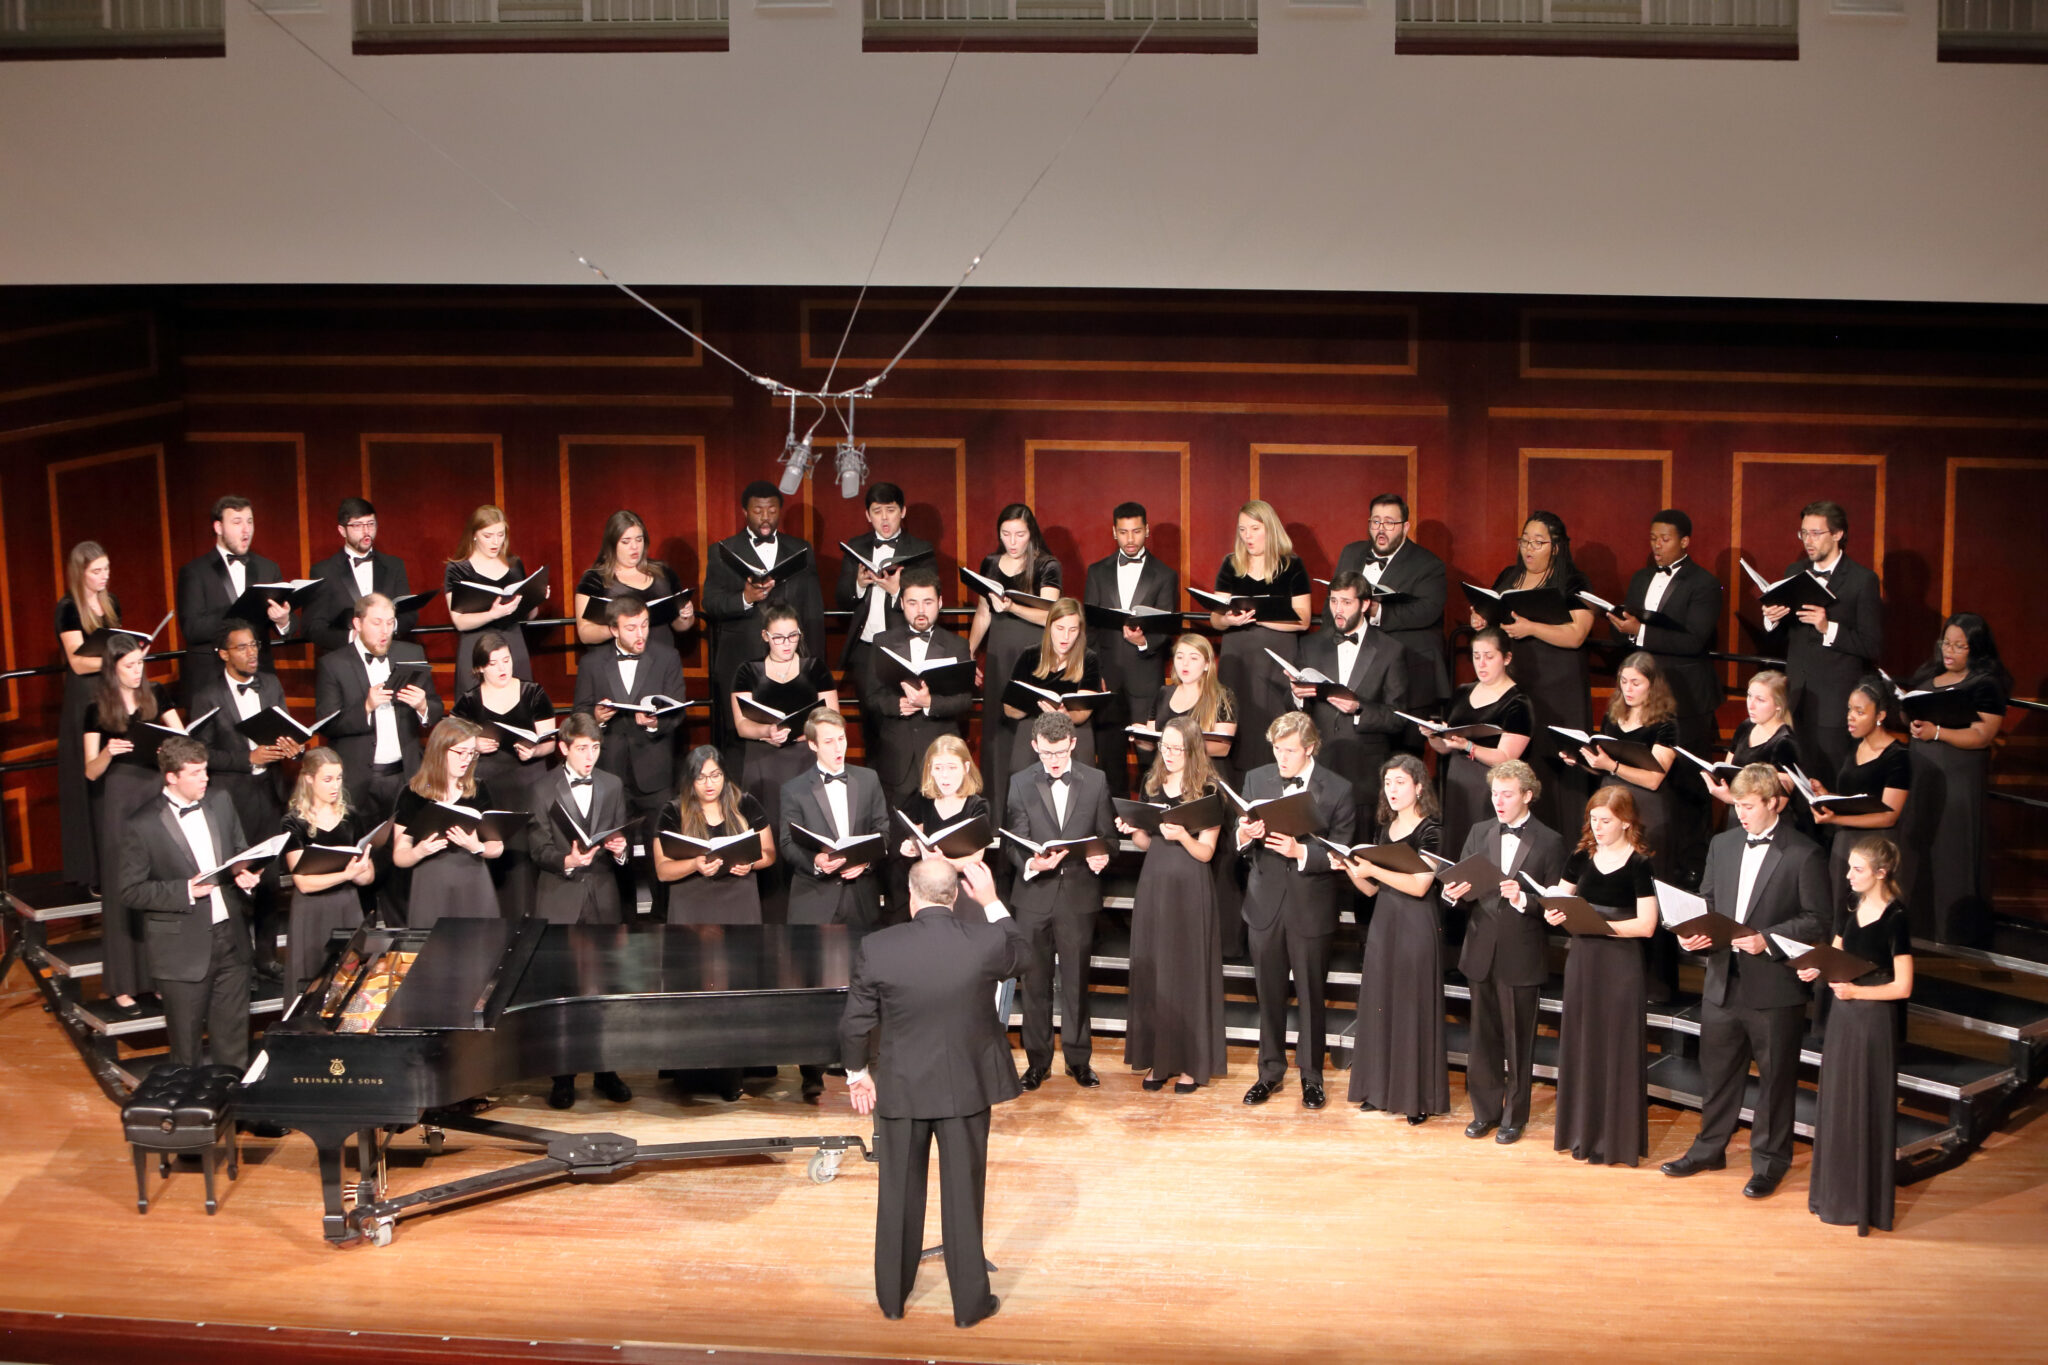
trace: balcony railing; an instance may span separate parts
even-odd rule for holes
[[[961,46],[982,50],[1124,50],[1150,29],[1145,51],[1256,51],[1257,0],[867,0],[863,45],[869,50]]]
[[[1397,52],[1553,52],[1572,55],[1632,55],[1797,57],[1798,0],[1398,0],[1396,15]]]
[[[1941,0],[1939,15],[1939,56],[1942,61],[2015,62],[2048,62],[2048,0]]]
[[[725,49],[728,35],[728,0],[355,0],[355,47],[358,52],[404,52],[499,49],[559,50],[650,49]]]
[[[27,57],[50,55],[110,56],[219,55],[224,49],[223,0],[0,0],[0,56]]]

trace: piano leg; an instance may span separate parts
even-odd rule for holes
[[[378,1129],[364,1128],[357,1131],[357,1161],[359,1180],[356,1204],[360,1206],[375,1202],[385,1196],[387,1185],[387,1174],[383,1160],[383,1153],[378,1140]]]
[[[343,1197],[343,1169],[346,1138],[338,1135],[331,1140],[323,1140],[327,1135],[315,1139],[323,1196],[323,1236],[332,1243],[343,1244],[356,1240],[357,1235],[349,1224]]]

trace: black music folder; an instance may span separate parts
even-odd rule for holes
[[[840,548],[861,566],[877,577],[884,577],[906,567],[936,558],[936,549],[932,548],[892,557],[885,565],[862,554],[846,542],[839,542]]]
[[[1063,708],[1085,708],[1091,710],[1114,696],[1111,692],[1082,689],[1079,685],[1049,676],[1034,683],[1013,677],[1004,693],[1003,704],[1025,712],[1028,717],[1038,714],[1040,701],[1051,701]]]
[[[1224,817],[1224,806],[1219,794],[1213,792],[1208,795],[1175,805],[1113,798],[1116,815],[1133,827],[1155,835],[1162,824],[1178,825],[1193,833],[1220,826]]]
[[[1317,834],[1311,837],[1331,851],[1334,856],[1347,860],[1362,858],[1380,869],[1401,874],[1431,873],[1434,869],[1417,851],[1399,840],[1383,843],[1369,841],[1349,846],[1342,845]]]
[[[1125,734],[1151,744],[1156,744],[1162,732],[1149,722],[1142,724],[1134,724],[1125,726]],[[1209,731],[1205,730],[1200,732],[1205,740],[1212,740],[1231,744],[1237,737],[1235,732]]]
[[[408,661],[392,664],[384,686],[395,695],[409,686],[417,686],[425,690],[431,688],[432,664],[422,661]]]
[[[962,567],[959,571],[960,582],[971,591],[984,598],[997,595],[1005,596],[1010,602],[1041,610],[1048,609],[1056,603],[1057,599],[1011,590],[998,581]]]
[[[1901,691],[1900,696],[1901,708],[1909,721],[1920,721],[1945,729],[1966,729],[1975,724],[1979,716],[1978,707],[1965,686],[1958,685],[1949,687]]]
[[[1745,937],[1756,931],[1740,922],[1712,910],[1704,898],[1657,879],[1653,882],[1661,920],[1677,937],[1684,938],[1704,934],[1710,938],[1714,949],[1728,948],[1735,939]]]
[[[1322,700],[1341,699],[1355,701],[1360,700],[1349,688],[1312,667],[1296,666],[1269,648],[1265,652],[1283,671],[1291,683],[1314,687],[1316,697]]]
[[[302,849],[296,864],[292,869],[293,873],[312,876],[344,871],[351,861],[389,843],[393,821],[386,819],[351,846],[311,844]]]
[[[293,611],[302,608],[322,591],[323,581],[314,579],[293,579],[289,580],[250,584],[241,595],[227,610],[226,614],[265,629],[269,629],[268,605],[274,601],[284,601]]]
[[[959,695],[969,692],[973,685],[973,660],[969,657],[950,657],[930,653],[921,665],[887,647],[877,647],[872,659],[877,679],[885,686],[922,683],[935,695]]]
[[[1654,610],[1643,610],[1636,618],[1645,624],[1662,629],[1683,630],[1685,625],[1660,611]],[[1579,599],[1602,612],[1610,614],[1619,614],[1622,610],[1621,606],[1587,591],[1577,593]]]
[[[1724,783],[1729,781],[1742,770],[1740,765],[1729,762],[1714,762],[1701,757],[1679,746],[1675,751],[1697,765],[1704,775]]]
[[[693,590],[686,588],[671,594],[642,599],[648,609],[651,626],[668,626],[679,616],[682,606],[689,601]],[[589,594],[581,618],[596,625],[607,625],[606,614],[612,599],[611,595]]]
[[[280,738],[289,738],[303,745],[340,712],[332,712],[309,725],[299,723],[283,706],[273,706],[237,722],[235,728],[241,735],[259,746],[274,745]]]
[[[1190,587],[1186,591],[1199,603],[1213,612],[1227,614],[1249,610],[1253,612],[1255,621],[1296,621],[1300,619],[1293,605],[1292,596],[1285,594],[1249,595],[1236,595]]]
[[[715,552],[732,568],[744,578],[757,582],[784,580],[806,568],[810,562],[810,548],[804,545],[789,552],[778,537],[779,557],[772,568],[765,567],[751,556],[742,556],[722,541],[715,544]]]
[[[1249,801],[1220,781],[1217,789],[1246,821],[1262,822],[1269,834],[1276,833],[1289,835],[1301,839],[1317,834],[1323,826],[1310,793],[1304,791],[1258,801]]]
[[[1474,894],[1483,896],[1498,895],[1500,884],[1508,879],[1505,871],[1483,854],[1474,854],[1458,862],[1425,851],[1422,856],[1429,861],[1439,884],[1446,887],[1460,883],[1469,884]]]
[[[666,830],[660,831],[658,836],[663,852],[672,859],[719,858],[729,868],[736,863],[754,863],[761,859],[763,852],[760,829],[751,829],[735,834],[714,836],[701,839]]]
[[[1790,772],[1794,790],[1815,810],[1826,809],[1839,816],[1853,816],[1884,813],[1890,809],[1880,793],[1873,795],[1839,794],[1823,794],[1813,787],[1811,779],[1795,766]]]
[[[790,826],[793,839],[798,846],[814,855],[821,853],[846,858],[848,867],[863,867],[878,862],[886,853],[886,840],[882,834],[857,834],[844,839],[834,839],[792,822]]]
[[[460,580],[449,590],[450,610],[466,613],[476,613],[488,611],[504,598],[517,597],[521,606],[509,617],[500,619],[508,623],[526,618],[545,602],[548,594],[548,568],[543,566],[522,579],[501,585],[493,585],[471,580]]]
[[[1127,609],[1099,604],[1087,603],[1083,607],[1085,622],[1090,627],[1121,632],[1126,625],[1135,625],[1142,630],[1148,626],[1168,623],[1177,624],[1184,619],[1184,614],[1177,611],[1140,605]]]
[[[1084,859],[1091,856],[1112,854],[1116,851],[1093,834],[1076,838],[1048,840],[1042,843],[1035,843],[1007,828],[1001,828],[997,830],[999,838],[1006,839],[1037,856],[1064,849],[1075,859]]]
[[[571,842],[575,848],[585,851],[594,850],[627,828],[626,823],[598,831],[588,831],[584,827],[581,820],[567,803],[567,798],[559,798],[550,809],[550,815],[554,824]]]
[[[1598,937],[1616,937],[1615,925],[1621,920],[1611,920],[1598,908],[1578,896],[1559,892],[1554,888],[1546,888],[1525,873],[1519,878],[1526,886],[1525,902],[1538,913],[1556,910],[1563,916],[1563,928],[1575,936]]]
[[[1812,967],[1820,972],[1820,979],[1827,982],[1852,982],[1857,978],[1876,969],[1878,965],[1831,945],[1809,945],[1772,932],[1768,937],[1787,957],[1787,965],[1796,970]]]
[[[928,833],[921,830],[900,808],[895,814],[913,841],[923,848],[947,858],[968,858],[987,849],[993,840],[992,823],[986,814],[966,817],[942,826]]]
[[[1396,715],[1416,725],[1426,738],[1439,738],[1460,737],[1476,740],[1498,737],[1505,733],[1501,726],[1482,723],[1477,723],[1453,726],[1445,722],[1425,719],[1406,712],[1396,711]]]
[[[1622,765],[1654,772],[1666,771],[1655,756],[1654,746],[1638,741],[1601,733],[1592,734],[1567,727],[1552,725],[1548,729],[1571,740],[1580,747],[1607,754]]]
[[[1499,626],[1511,615],[1532,623],[1548,625],[1569,625],[1574,602],[1557,589],[1548,587],[1509,590],[1500,592],[1464,581],[1461,586],[1469,604],[1492,626]]]
[[[196,875],[193,880],[209,886],[218,886],[234,877],[240,869],[259,867],[278,855],[290,837],[288,833],[280,833],[234,855],[218,865]]]
[[[153,631],[146,633],[122,627],[104,626],[83,635],[80,646],[75,653],[82,658],[105,658],[108,646],[118,637],[126,636],[139,640],[145,649],[156,639],[175,616],[173,612],[166,614]]]
[[[1774,582],[1768,582],[1744,559],[1739,559],[1740,567],[1758,590],[1760,606],[1785,606],[1794,614],[1808,605],[1831,607],[1837,599],[1828,586],[1809,572],[1801,570]]]
[[[436,801],[424,806],[414,815],[412,824],[405,827],[407,832],[416,842],[455,829],[467,830],[484,842],[500,841],[524,828],[531,818],[529,812],[520,810],[480,810],[454,803]]]
[[[125,738],[131,741],[133,747],[129,754],[121,756],[122,760],[155,767],[157,754],[163,741],[173,736],[193,737],[199,728],[214,718],[220,709],[216,707],[185,723],[182,728],[165,720],[132,723],[125,735],[114,735],[106,738]]]

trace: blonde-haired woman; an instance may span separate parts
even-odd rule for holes
[[[1014,680],[1061,693],[1103,691],[1103,678],[1095,651],[1087,647],[1082,604],[1071,597],[1061,597],[1047,611],[1040,642],[1019,656],[1012,674]],[[1093,705],[1065,706],[1045,698],[1034,698],[1037,706],[1029,712],[1004,701],[1003,712],[1013,727],[1008,772],[1021,773],[1036,761],[1030,721],[1040,712],[1064,709],[1074,722],[1077,740],[1073,761],[1078,766],[1093,765],[1097,754],[1091,721]]]
[[[1210,623],[1222,636],[1218,661],[1218,676],[1238,702],[1238,740],[1232,756],[1237,771],[1246,772],[1274,761],[1264,733],[1273,718],[1295,708],[1286,676],[1267,654],[1268,649],[1292,663],[1296,655],[1299,635],[1310,627],[1310,579],[1274,509],[1266,501],[1253,499],[1239,509],[1233,548],[1216,571],[1215,592],[1233,596],[1285,598],[1292,614],[1281,620],[1260,620],[1255,611],[1211,612]]]
[[[476,681],[472,653],[476,636],[489,629],[500,632],[512,653],[514,677],[531,682],[534,675],[520,624],[522,609],[518,596],[501,597],[484,611],[458,612],[453,606],[453,592],[458,583],[469,582],[492,586],[517,584],[527,576],[521,559],[509,550],[509,524],[503,510],[487,503],[474,509],[453,555],[447,561],[444,585],[452,622],[458,630],[454,695],[459,697],[471,691]]]
[[[296,870],[306,850],[315,845],[331,848],[352,848],[375,825],[349,808],[342,760],[333,748],[319,747],[305,751],[282,825],[288,838],[283,856],[293,890],[287,930],[287,980],[293,993],[302,993],[322,969],[330,939],[335,930],[353,931],[364,920],[364,892],[376,879],[376,868],[368,853],[352,858],[343,869],[302,875]]]
[[[1741,767],[1756,763],[1768,764],[1779,770],[1781,790],[1791,792],[1790,768],[1801,763],[1801,754],[1793,726],[1787,677],[1781,670],[1769,669],[1753,674],[1745,690],[1745,718],[1731,734],[1726,762]],[[1703,779],[1717,800],[1732,807],[1734,798],[1725,781],[1718,781],[1708,772]]]
[[[459,804],[478,811],[492,807],[491,793],[476,777],[481,727],[452,716],[438,723],[429,736],[418,771],[397,800],[393,815],[393,864],[413,871],[407,914],[408,927],[427,928],[442,918],[498,918],[502,912],[487,862],[502,855],[503,843],[460,828],[414,837],[426,811],[437,803]]]
[[[120,606],[109,589],[112,561],[98,542],[83,541],[73,547],[66,560],[66,594],[54,607],[54,626],[66,663],[58,743],[58,784],[64,872],[67,879],[85,887],[98,885],[95,832],[89,786],[85,775],[82,739],[84,712],[95,696],[104,658],[103,642],[90,654],[80,654],[88,639],[120,625]]]
[[[1236,788],[1240,779],[1231,757],[1239,727],[1237,698],[1221,681],[1215,653],[1207,637],[1187,632],[1174,641],[1167,684],[1160,693],[1151,721],[1153,729],[1163,731],[1171,722],[1184,717],[1192,721],[1203,734],[1203,746],[1215,780]],[[1247,933],[1242,914],[1244,861],[1234,856],[1214,858],[1210,864],[1216,887],[1218,920],[1224,957],[1244,956],[1247,945]]]

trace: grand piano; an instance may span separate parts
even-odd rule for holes
[[[620,1134],[559,1132],[490,1120],[464,1103],[521,1080],[573,1073],[831,1063],[837,1060],[837,1027],[848,988],[854,939],[838,926],[569,926],[451,918],[424,930],[364,926],[331,949],[326,969],[266,1032],[239,1099],[239,1117],[303,1131],[317,1147],[324,1200],[323,1234],[332,1243],[387,1243],[398,1218],[445,1204],[563,1178],[592,1177],[637,1164],[812,1149],[809,1176],[829,1181],[848,1148],[872,1159],[862,1138],[848,1135],[644,1145]],[[381,1141],[412,1126],[424,1127],[431,1152],[447,1129],[481,1134],[539,1150],[537,1160],[405,1195],[386,1198]],[[352,1135],[358,1141],[359,1183],[344,1188],[345,1149]]]

